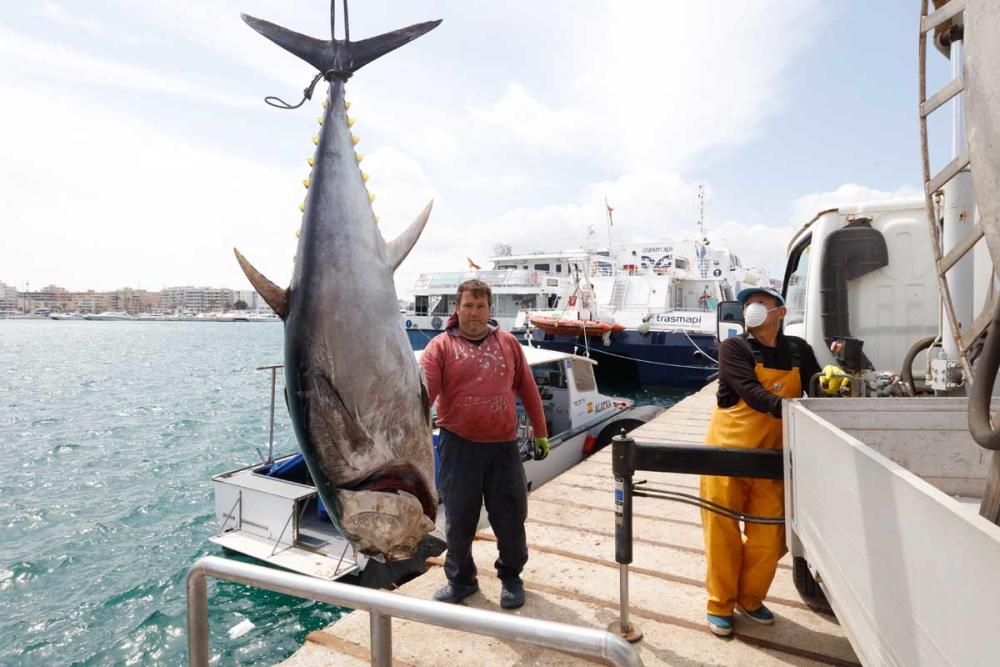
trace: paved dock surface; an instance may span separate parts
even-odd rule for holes
[[[630,614],[645,636],[637,645],[644,665],[859,665],[841,627],[830,613],[817,613],[803,603],[792,582],[790,557],[781,562],[767,603],[778,618],[774,626],[760,626],[737,615],[735,635],[723,640],[712,635],[705,624],[704,557],[699,509],[691,506],[649,498],[634,498],[634,553],[630,579]],[[618,618],[618,566],[614,559],[614,509],[610,446],[530,494],[527,528],[530,557],[523,574],[528,598],[519,615],[604,629]],[[419,666],[510,665],[578,665],[589,661],[554,651],[393,619],[394,664]],[[304,646],[283,664],[288,667],[369,664],[369,621],[367,612],[352,612],[325,629],[308,635]],[[643,441],[702,443],[715,393],[714,382],[633,433]],[[473,551],[479,569],[481,591],[462,603],[472,607],[499,611],[500,588],[493,566],[496,555],[494,539],[488,528],[478,534]],[[428,599],[446,581],[439,561],[424,575],[398,588],[399,594]],[[698,480],[695,476],[644,472],[640,477],[663,488],[697,494]]]

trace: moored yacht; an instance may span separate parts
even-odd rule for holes
[[[86,314],[82,317],[87,320],[101,321],[124,320],[131,320],[135,318],[128,313],[123,311],[107,311],[97,314]]]

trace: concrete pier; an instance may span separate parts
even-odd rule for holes
[[[721,640],[710,633],[705,622],[704,557],[699,509],[674,502],[636,497],[634,505],[634,557],[630,579],[630,614],[645,636],[637,645],[645,665],[859,665],[841,627],[831,613],[814,611],[804,604],[793,586],[790,558],[782,560],[767,603],[778,619],[773,626],[761,626],[737,615],[735,635]],[[527,592],[526,605],[513,614],[599,628],[618,620],[618,566],[614,559],[614,501],[610,446],[530,494],[527,530],[530,556],[523,575]],[[394,665],[577,665],[588,661],[565,654],[396,619],[392,622]],[[304,646],[284,663],[287,667],[368,664],[369,618],[366,612],[352,612],[323,630],[308,635]],[[643,441],[702,443],[714,397],[714,382],[633,433]],[[479,532],[473,551],[479,569],[481,591],[462,603],[470,606],[498,611],[500,587],[493,566],[497,551],[489,528]],[[439,561],[426,574],[398,588],[398,594],[427,598],[446,581]],[[644,472],[639,477],[661,487],[697,494],[698,477]]]

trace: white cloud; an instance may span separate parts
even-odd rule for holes
[[[4,243],[0,247],[5,282],[44,281],[70,288],[110,289],[126,285],[160,288],[164,284],[191,283],[237,286],[246,285],[230,249],[237,244],[258,267],[278,283],[287,282],[290,273],[302,187],[293,171],[233,158],[191,143],[104,106],[67,96],[55,107],[37,90],[0,85],[3,97],[21,102],[6,109],[0,128],[0,141],[7,153],[0,165],[0,200],[3,212]]]
[[[27,74],[24,68],[28,67],[32,76],[37,79],[46,79],[52,83],[70,81],[75,85],[116,88],[144,92],[154,92],[180,96],[200,101],[242,107],[255,106],[259,104],[257,100],[218,91],[218,86],[200,84],[178,76],[131,64],[98,57],[54,43],[22,36],[0,26],[0,54],[8,65],[18,62],[22,75]]]
[[[920,191],[914,187],[902,186],[892,191],[884,191],[849,182],[832,191],[812,193],[801,196],[792,203],[787,223],[770,225],[756,223],[752,224],[731,220],[715,226],[711,230],[709,236],[725,244],[742,259],[745,265],[759,266],[768,269],[772,278],[782,278],[786,260],[787,246],[795,233],[821,211],[832,208],[900,198],[920,197]]]
[[[56,23],[76,29],[80,29],[93,34],[103,34],[105,30],[104,26],[97,21],[70,13],[61,5],[54,2],[45,1],[41,5],[36,11],[43,17]]]
[[[761,121],[783,104],[781,76],[817,24],[818,6],[815,2],[774,0],[752,3],[656,3],[604,3],[599,10],[575,17],[579,22],[562,77],[568,81],[565,90],[533,92],[521,83],[512,83],[484,118],[531,148],[597,157],[621,168],[678,168],[708,148],[741,144],[756,135]],[[781,39],[766,39],[766,35],[781,35]],[[540,101],[541,95],[558,103]]]
[[[852,183],[847,183],[832,191],[808,194],[797,198],[792,205],[792,223],[801,226],[822,210],[840,206],[854,205],[891,199],[922,197],[922,191],[916,187],[903,185],[892,191],[883,191]]]

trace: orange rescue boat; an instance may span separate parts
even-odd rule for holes
[[[543,316],[532,316],[530,320],[531,324],[547,334],[560,335],[573,335],[600,336],[610,332],[618,332],[624,330],[624,324],[611,324],[604,322],[591,320],[565,319]]]

